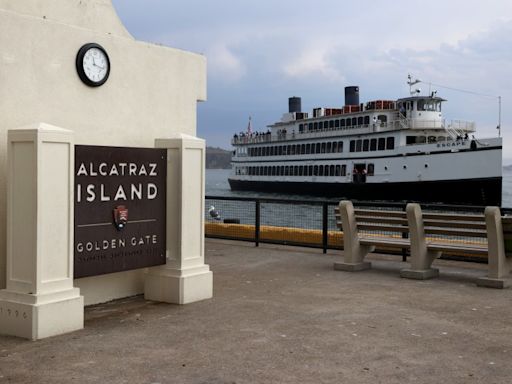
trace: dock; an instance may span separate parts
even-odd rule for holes
[[[256,248],[252,243],[206,239],[206,261],[214,272],[214,298],[184,306],[146,301],[140,296],[86,308],[84,330],[33,342],[0,335],[0,382],[13,383],[213,383],[429,383],[441,381],[452,383],[509,383],[512,376],[512,339],[510,291],[479,288],[474,285],[475,279],[486,274],[486,265],[437,259],[434,265],[442,271],[440,278],[424,281],[401,279],[397,273],[404,265],[397,256],[371,254],[372,270],[353,273],[332,270],[333,261],[341,259],[342,251],[331,250],[325,255],[322,250],[263,244]]]

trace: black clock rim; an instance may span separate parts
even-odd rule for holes
[[[77,54],[76,61],[76,66],[77,72],[79,76],[83,83],[91,87],[98,87],[104,84],[108,80],[111,66],[109,57],[105,49],[100,45],[96,43],[87,43],[80,48]],[[108,64],[107,72],[105,76],[102,80],[97,82],[89,79],[85,73],[83,66],[83,60],[85,55],[88,50],[93,49],[91,48],[96,48],[103,52],[107,60],[107,66]]]

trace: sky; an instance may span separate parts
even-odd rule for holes
[[[502,134],[504,138],[504,163],[512,163],[512,62],[512,0],[488,0],[484,2],[471,0],[407,0],[351,2],[340,0],[258,0],[194,0],[180,1],[158,0],[113,0],[114,6],[129,32],[137,39],[203,54],[208,62],[208,100],[198,104],[198,136],[207,140],[207,145],[229,149],[232,135],[246,129],[251,115],[253,130],[267,130],[266,126],[278,121],[288,108],[288,97],[302,96],[302,109],[307,112],[316,107],[338,107],[344,105],[344,86],[359,85],[361,102],[378,99],[397,99],[408,95],[407,74],[423,81],[418,86],[424,95],[436,89],[437,95],[449,100],[442,109],[446,119],[476,121],[478,137],[496,137],[498,132],[498,95],[502,98]]]

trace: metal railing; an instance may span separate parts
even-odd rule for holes
[[[328,249],[343,249],[342,232],[337,228],[334,210],[339,200],[296,200],[250,197],[205,196],[205,231],[206,237],[255,242],[256,247],[261,243],[265,243],[320,248],[325,254]],[[447,205],[433,204],[421,204],[423,212],[450,213],[476,213],[483,214],[485,207],[481,206]],[[406,202],[383,202],[353,201],[355,207],[384,210],[398,210],[405,211]],[[512,208],[502,208],[502,214],[512,214]],[[390,253],[399,253],[405,259],[407,254],[401,251]],[[465,241],[462,237],[459,241]]]
[[[206,196],[206,210],[205,214],[206,230],[206,237],[251,241],[257,246],[261,243],[269,243],[321,248],[326,252],[328,248],[341,249],[341,243],[337,244],[333,241],[329,242],[329,232],[336,232],[336,224],[334,216],[334,208],[338,203],[334,201],[292,200],[265,198],[253,198]]]

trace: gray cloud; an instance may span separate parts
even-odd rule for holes
[[[393,2],[351,3],[335,1],[221,1],[191,0],[186,2],[119,0],[113,1],[128,30],[139,39],[204,53],[209,61],[208,101],[199,106],[198,133],[212,145],[228,147],[231,134],[246,129],[248,116],[253,116],[254,127],[261,129],[278,119],[287,107],[287,97],[294,95],[302,96],[304,108],[342,105],[344,85],[360,85],[362,99],[397,98],[407,94],[406,77],[409,72],[423,80],[452,87],[473,90],[483,93],[503,95],[503,111],[511,109],[511,96],[512,22],[502,15],[512,15],[512,2],[505,0],[490,0],[485,3],[465,0],[441,1],[398,0]],[[445,111],[451,117],[475,120],[482,129],[480,134],[495,135],[497,100],[442,89],[438,92],[450,100]],[[503,127],[510,126],[511,118],[504,113]],[[425,91],[430,87],[422,84]]]

